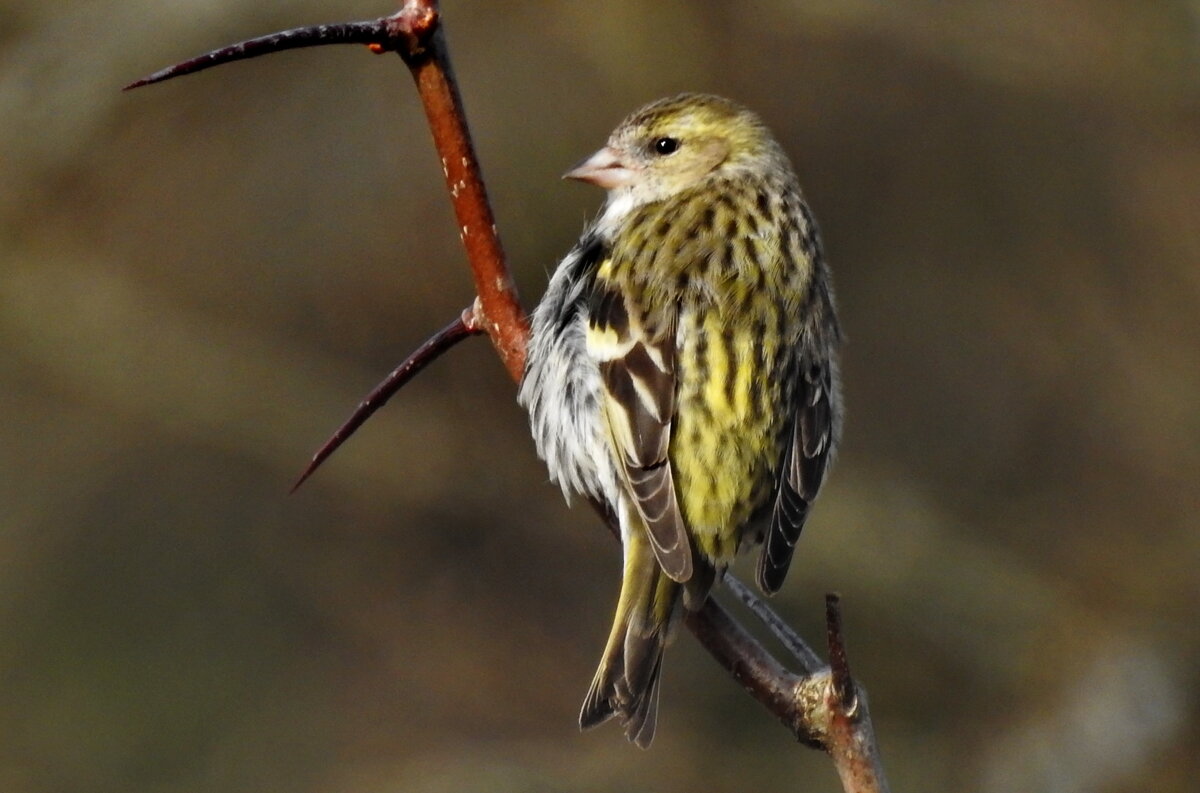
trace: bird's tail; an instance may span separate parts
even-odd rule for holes
[[[659,566],[643,527],[635,526],[625,536],[623,581],[613,625],[602,659],[580,713],[580,727],[586,729],[597,725],[615,715],[620,718],[628,738],[642,749],[648,747],[655,732],[663,651],[670,637],[677,614],[682,586],[668,577]]]

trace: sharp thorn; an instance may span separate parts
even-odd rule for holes
[[[468,310],[429,339],[398,366],[366,396],[351,415],[315,453],[289,492],[293,493],[369,418],[405,385],[428,365],[465,338],[483,332],[464,321],[469,315]]]
[[[122,90],[128,90],[193,73],[226,63],[290,49],[333,44],[353,43],[369,45],[376,51],[394,49],[393,34],[386,23],[386,18],[373,20],[312,26],[281,31],[216,49],[160,70],[126,85]]]

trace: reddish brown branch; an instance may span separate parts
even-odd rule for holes
[[[846,793],[885,793],[889,790],[868,710],[866,695],[854,682],[850,674],[843,632],[839,595],[832,593],[826,595],[827,636],[829,645],[830,667],[828,673],[811,679],[821,679],[824,691],[821,702],[812,715],[813,724],[819,723],[824,736],[824,748],[833,760]]]
[[[457,318],[426,341],[397,367],[363,399],[351,415],[315,453],[308,465],[291,488],[294,493],[354,432],[408,382],[443,354],[468,337],[482,332],[477,325],[474,308],[468,308]]]
[[[480,320],[512,378],[519,382],[524,371],[525,348],[529,333],[529,325],[507,267],[450,63],[435,0],[407,0],[394,18],[396,27],[403,23],[410,49],[401,53],[409,67],[424,107],[459,226],[459,232],[471,266],[480,303]]]
[[[721,666],[756,700],[765,707],[801,741],[813,748],[824,748],[819,735],[808,727],[805,709],[797,707],[799,701],[796,692],[804,679],[786,669],[752,636],[725,611],[711,596],[699,611],[686,613],[685,624],[697,639]]]

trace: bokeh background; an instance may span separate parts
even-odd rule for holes
[[[511,385],[484,340],[469,341],[409,386],[295,496],[286,491],[311,452],[391,366],[471,301],[470,282],[423,119],[401,62],[352,47],[290,52],[122,95],[122,83],[213,46],[294,25],[380,16],[388,2],[0,1],[0,791],[32,793],[840,790],[827,758],[798,746],[684,634],[669,653],[659,734],[651,752],[634,750],[613,726],[580,735],[574,720],[603,642],[617,588],[618,550],[587,509],[568,510],[534,455]],[[601,199],[596,190],[557,179],[639,103],[686,88],[723,92],[759,110],[792,154],[824,229],[849,338],[844,364],[849,413],[844,453],[803,540],[779,610],[817,642],[825,590],[844,594],[852,662],[870,697],[893,790],[1064,791],[1195,791],[1200,767],[1200,309],[1200,4],[1192,0],[890,0],[513,2],[444,0],[450,43],[505,243],[527,306]]]

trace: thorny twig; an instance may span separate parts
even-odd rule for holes
[[[314,457],[301,482],[376,409],[425,366],[470,333],[487,332],[512,379],[520,381],[529,326],[507,268],[451,68],[436,0],[404,0],[398,13],[375,20],[288,30],[216,50],[160,71],[125,87],[134,88],[226,63],[286,49],[338,43],[363,43],[375,52],[397,52],[411,71],[438,151],[478,294],[475,306],[428,341],[366,398],[349,420]],[[730,577],[729,587],[786,645],[802,666],[802,676],[789,671],[712,599],[686,617],[687,626],[712,656],[755,698],[786,725],[799,740],[831,755],[847,793],[887,792],[864,692],[850,679],[837,596],[828,597],[826,613],[832,670],[820,667],[814,653],[753,593]],[[598,511],[611,523],[611,515],[599,504]]]
[[[473,306],[464,310],[461,315],[431,337],[399,365],[363,399],[352,414],[316,452],[291,489],[293,494],[335,450],[408,382],[435,360],[467,337],[483,332],[478,325],[476,308]]]

